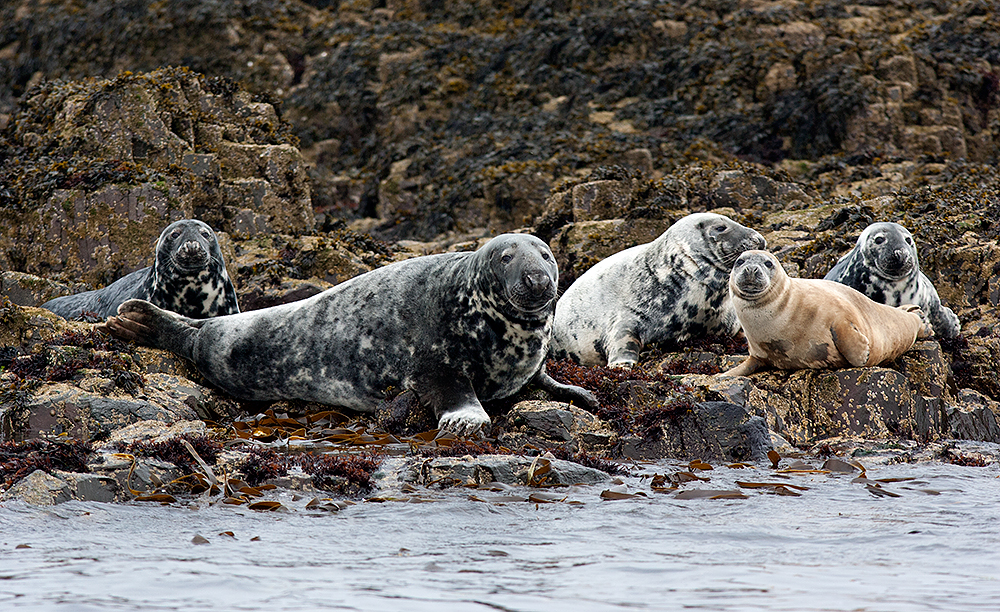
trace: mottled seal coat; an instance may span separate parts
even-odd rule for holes
[[[508,234],[496,237],[476,252],[439,254],[402,261],[363,274],[305,300],[230,316],[196,321],[164,311],[144,301],[127,301],[105,326],[114,335],[171,351],[192,361],[207,379],[233,396],[254,400],[301,399],[370,412],[393,391],[413,390],[422,402],[434,409],[441,428],[461,434],[472,434],[491,423],[480,402],[511,396],[531,381],[557,396],[593,409],[598,406],[594,396],[582,388],[557,383],[544,371],[544,359],[549,345],[558,274],[554,259],[546,244],[533,236]]]
[[[916,304],[892,307],[875,302],[849,286],[827,280],[789,278],[774,255],[765,251],[749,251],[738,257],[730,278],[730,289],[734,306],[748,343],[750,356],[744,362],[722,375],[727,376],[747,375],[767,366],[782,369],[831,368],[871,366],[895,359],[911,347],[918,337],[927,337],[933,333]]]
[[[670,340],[680,341],[704,335],[734,335],[740,328],[731,305],[727,285],[732,264],[740,254],[749,249],[765,248],[767,242],[759,233],[724,216],[712,213],[697,213],[681,218],[653,242],[622,251],[599,262],[573,283],[557,303],[553,334],[553,357],[568,357],[581,364],[621,366],[636,363],[642,347],[651,342]]]
[[[144,299],[162,308],[196,319],[239,313],[235,290],[227,272],[216,235],[208,225],[198,220],[189,219],[174,222],[163,230],[157,241],[153,265],[128,274],[102,289],[56,298],[45,303],[42,307],[68,319],[80,317],[83,312],[92,312],[103,318],[115,315],[120,304],[129,299]]]
[[[933,284],[919,269],[917,250],[911,233],[903,226],[890,222],[879,222],[869,226],[862,232],[855,247],[841,259],[824,278],[850,286],[877,302],[892,306],[915,303],[926,314],[932,325],[936,335],[949,339],[957,337],[960,332],[960,323],[953,311],[943,305]]]

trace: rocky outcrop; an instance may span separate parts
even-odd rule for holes
[[[5,143],[11,150],[0,170],[8,186],[8,199],[0,209],[4,229],[0,234],[0,264],[6,269],[104,285],[127,272],[149,265],[156,240],[165,224],[181,218],[199,217],[220,231],[240,237],[311,230],[314,221],[304,163],[288,131],[271,106],[233,85],[180,69],[162,69],[146,74],[123,73],[111,80],[92,79],[73,86],[53,81],[33,91],[14,118]]]
[[[212,486],[207,470],[146,457],[122,458],[119,445],[197,434],[224,437],[230,448],[208,467],[310,491],[368,474],[358,448],[408,454],[381,462],[392,487],[533,485],[544,471],[550,484],[603,481],[610,460],[664,458],[758,461],[769,447],[868,452],[870,445],[903,449],[893,460],[936,457],[971,464],[988,460],[988,453],[961,449],[998,440],[1000,330],[1000,175],[996,166],[1000,121],[1000,30],[995,3],[825,3],[389,2],[305,3],[289,0],[248,3],[64,2],[8,2],[0,10],[0,410],[4,440],[78,439],[95,445],[86,473],[25,462],[15,497],[49,504],[68,499],[129,499],[197,470],[196,487]],[[618,373],[594,369],[576,375],[603,398],[597,415],[553,401],[532,388],[492,410],[496,438],[476,442],[420,438],[431,422],[410,392],[383,403],[372,420],[336,421],[325,407],[243,404],[212,391],[188,364],[164,352],[113,344],[34,306],[55,295],[104,285],[148,263],[157,233],[173,218],[198,216],[217,228],[244,311],[303,298],[371,269],[408,256],[471,249],[499,231],[532,231],[550,244],[560,266],[562,289],[604,256],[654,239],[681,216],[707,209],[759,230],[792,276],[821,277],[873,220],[895,220],[914,231],[923,268],[964,325],[960,340],[922,342],[896,362],[878,368],[762,373],[734,380],[710,377],[740,360],[739,339],[708,339],[685,346],[648,347],[636,369]],[[348,460],[289,464],[272,450],[282,444],[326,452],[335,446],[353,440]],[[220,492],[238,503],[260,492],[238,481]],[[291,407],[310,412],[329,426],[287,417]],[[255,424],[241,429],[198,429],[202,422]]]

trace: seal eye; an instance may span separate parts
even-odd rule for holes
[[[551,260],[551,256],[547,252],[543,252],[542,255],[542,259],[545,261],[549,261]]]
[[[769,260],[765,260],[764,262],[764,266],[768,269],[773,269],[773,263]]]
[[[507,265],[505,264],[509,264],[513,260],[513,256],[509,254],[506,254],[501,257],[501,263]]]
[[[200,231],[201,235],[206,238],[210,238],[211,234],[209,230],[203,227]]]
[[[905,239],[905,243],[909,245],[912,245],[913,243],[912,238],[908,236]]]
[[[171,232],[170,237],[172,239],[176,239],[180,236],[181,232],[179,229],[176,229]]]
[[[885,241],[885,237],[881,236],[877,236],[879,237],[874,238],[873,242],[878,245],[882,245]]]

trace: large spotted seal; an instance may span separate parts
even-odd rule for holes
[[[766,241],[759,233],[717,213],[695,213],[680,219],[653,242],[622,251],[599,262],[573,283],[557,303],[553,334],[553,357],[568,357],[581,364],[623,366],[637,362],[640,349],[650,342],[685,339],[706,335],[731,335],[738,332],[739,326],[731,305],[727,285],[732,264],[740,254],[749,249],[765,248]]]
[[[256,400],[301,399],[371,412],[391,390],[413,390],[421,401],[435,410],[441,428],[461,434],[472,434],[491,423],[480,402],[511,396],[531,381],[557,396],[595,409],[596,398],[585,389],[557,383],[544,371],[544,360],[549,344],[558,274],[554,258],[545,243],[533,236],[509,234],[496,237],[476,252],[439,254],[402,261],[363,274],[305,300],[230,316],[196,321],[167,312],[143,301],[127,301],[105,326],[114,335],[171,351],[192,361],[207,379],[235,397]]]
[[[895,359],[911,347],[917,338],[931,335],[932,331],[916,305],[906,305],[896,308],[877,303],[850,287],[828,280],[790,278],[772,253],[764,251],[748,251],[737,259],[730,278],[730,289],[734,306],[749,346],[749,357],[741,364],[722,374],[726,376],[744,376],[767,366],[782,369],[831,368],[871,366]]]
[[[957,337],[960,332],[960,323],[953,311],[943,305],[933,284],[919,269],[917,250],[911,233],[904,226],[890,222],[879,222],[869,226],[861,233],[856,246],[837,263],[824,278],[850,286],[877,302],[893,306],[916,303],[928,317],[936,335],[949,339]]]
[[[198,220],[188,219],[174,222],[163,230],[157,241],[153,265],[128,274],[102,289],[56,298],[41,306],[68,319],[80,317],[83,312],[92,312],[103,318],[116,314],[120,304],[129,299],[144,299],[162,308],[193,318],[200,319],[239,312],[235,290],[227,272],[216,235],[208,225]]]

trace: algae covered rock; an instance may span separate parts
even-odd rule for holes
[[[73,83],[49,82],[36,88],[14,116],[5,141],[13,153],[0,159],[0,178],[8,187],[0,211],[4,223],[0,236],[0,263],[5,269],[49,276],[58,273],[69,279],[102,286],[128,272],[149,265],[154,243],[163,227],[175,219],[198,216],[220,231],[248,234],[259,229],[288,232],[311,230],[314,222],[304,164],[286,124],[280,121],[271,105],[257,100],[241,88],[182,69],[167,68],[144,74],[125,72],[110,80],[92,79]]]

